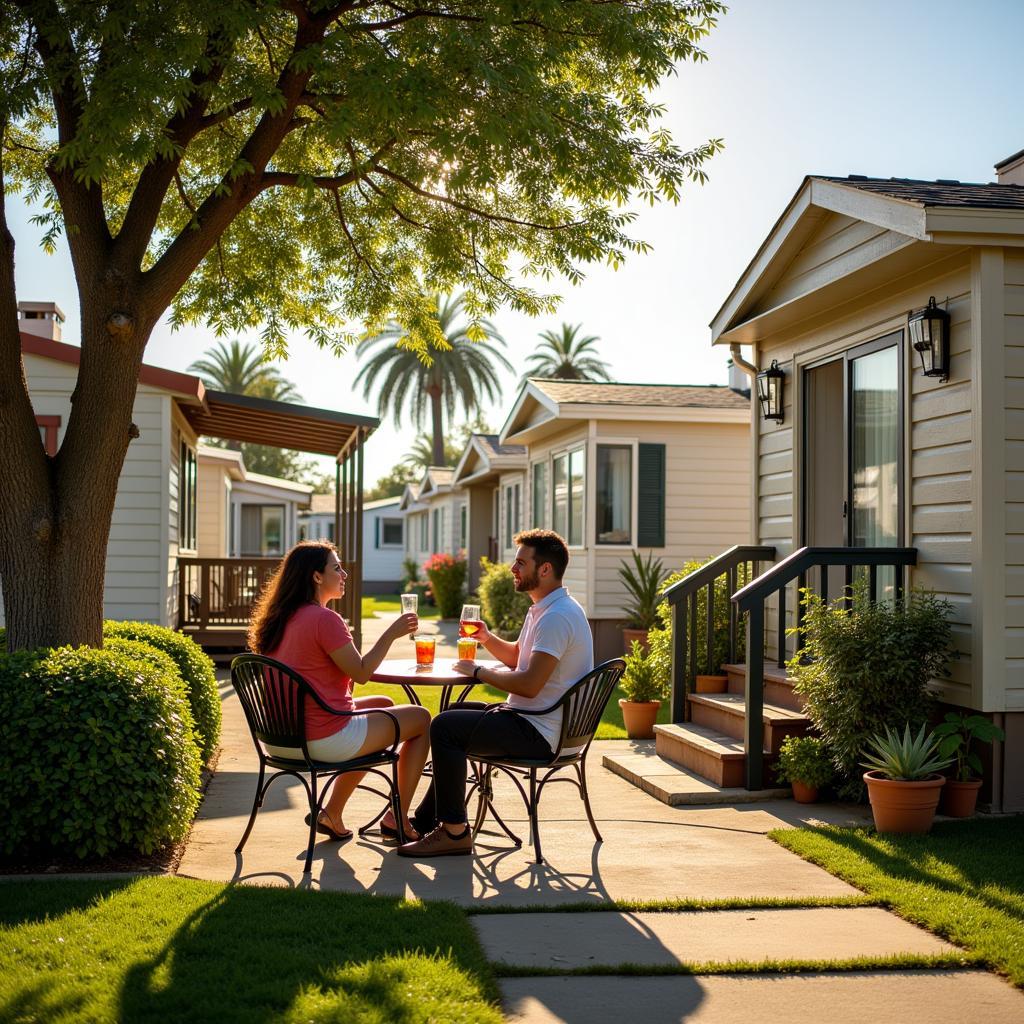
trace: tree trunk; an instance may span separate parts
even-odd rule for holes
[[[432,464],[436,466],[445,466],[445,456],[441,389],[436,385],[432,385],[427,388],[427,392],[430,397],[432,422]]]
[[[82,356],[69,419],[60,451],[52,458],[45,454],[22,374],[15,402],[0,402],[0,425],[3,429],[4,486],[0,488],[0,572],[9,650],[67,644],[101,646],[106,552],[119,476],[134,429],[131,420],[142,354],[153,323],[108,295],[106,300],[87,290],[92,301],[82,307]]]

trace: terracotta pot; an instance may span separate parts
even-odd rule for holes
[[[966,781],[959,781],[948,779],[943,789],[940,804],[940,813],[952,817],[967,818],[974,816],[978,795],[982,783],[982,779],[973,779]]]
[[[724,675],[695,675],[695,692],[699,694],[704,693],[722,693],[726,692],[728,684],[728,677]]]
[[[619,698],[618,703],[622,711],[624,723],[629,739],[649,739],[654,737],[654,725],[662,701],[634,702]]]
[[[899,781],[886,779],[878,772],[873,770],[864,773],[863,778],[867,786],[876,829],[881,832],[924,834],[930,830],[942,788],[946,781],[943,776],[935,775],[920,781]]]
[[[817,802],[819,793],[818,787],[810,786],[803,782],[794,779],[791,783],[794,800],[799,803],[805,804],[809,804]]]
[[[623,637],[624,650],[626,654],[631,653],[632,647],[632,643],[635,641],[639,642],[645,651],[649,649],[648,630],[635,629],[626,627],[623,627],[622,631]]]

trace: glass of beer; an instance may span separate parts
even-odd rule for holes
[[[465,604],[462,609],[460,620],[460,629],[459,633],[460,637],[474,637],[479,630],[481,625],[480,614],[480,606],[472,604]]]
[[[475,660],[478,643],[473,637],[459,637],[457,642],[458,656],[458,660],[464,660],[471,661]]]
[[[400,595],[401,597],[401,606],[403,614],[416,614],[418,611],[418,595],[415,593],[404,593]]]
[[[433,666],[435,658],[436,637],[431,635],[425,636],[419,635],[414,638],[416,655],[416,662],[417,666]]]

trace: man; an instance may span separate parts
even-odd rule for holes
[[[510,694],[501,711],[485,714],[486,704],[468,703],[438,715],[431,724],[432,787],[416,813],[415,822],[423,837],[398,849],[399,855],[418,858],[472,853],[472,836],[465,804],[467,761],[470,756],[550,758],[560,739],[561,709],[544,716],[522,716],[515,709],[538,710],[553,705],[570,687],[593,668],[593,642],[589,624],[582,608],[561,584],[569,557],[564,539],[552,531],[536,529],[515,535],[517,547],[512,568],[516,591],[528,594],[532,603],[517,642],[509,642],[492,635],[484,624],[477,635],[485,649],[506,668],[488,668],[474,662],[457,662],[457,671]]]

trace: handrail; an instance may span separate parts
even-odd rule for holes
[[[901,547],[801,547],[732,595],[732,602],[739,612],[747,614],[746,639],[745,736],[744,741],[746,760],[746,789],[761,790],[763,783],[764,761],[763,747],[765,604],[770,597],[778,596],[778,664],[784,666],[786,629],[786,587],[796,579],[801,590],[806,587],[808,570],[819,568],[819,596],[827,604],[829,567],[845,566],[845,585],[851,586],[854,567],[870,568],[869,596],[872,602],[877,601],[877,571],[879,567],[893,567],[896,598],[903,593],[903,570],[917,563],[917,549]],[[803,604],[797,603],[797,632],[802,628]]]
[[[723,575],[726,571],[744,561],[766,561],[774,559],[776,550],[773,546],[734,545],[671,586],[662,595],[672,606],[701,587]]]
[[[873,567],[885,566],[904,567],[916,565],[917,548],[879,547],[812,547],[806,546],[798,549],[776,564],[772,568],[732,595],[732,601],[736,603],[741,611],[749,611],[755,601],[764,600],[795,579],[806,574],[809,569],[822,566]]]
[[[730,548],[668,588],[662,596],[669,601],[672,619],[671,722],[686,720],[689,711],[686,698],[700,669],[698,662],[698,594],[706,588],[705,612],[706,624],[705,672],[712,672],[715,646],[715,582],[725,576],[728,594],[732,593],[740,579],[739,567],[750,565],[751,576],[756,575],[760,562],[774,559],[776,549],[772,546],[737,545]],[[730,603],[729,610],[728,644],[730,660],[735,660],[739,613]]]

